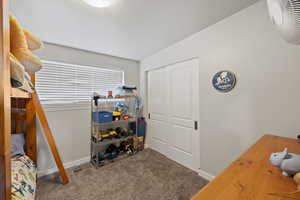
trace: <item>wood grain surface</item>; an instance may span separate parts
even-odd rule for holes
[[[33,98],[29,99],[26,105],[26,153],[37,165],[37,137],[36,118],[36,111],[35,107],[33,103]],[[35,85],[35,75],[34,73],[30,73],[32,83]]]
[[[11,110],[10,87],[10,65],[9,61],[10,41],[9,36],[9,22],[8,18],[9,10],[8,0],[0,0],[0,63],[0,200],[11,200],[11,137]]]
[[[291,192],[297,190],[297,187],[292,178],[283,176],[280,169],[272,165],[269,161],[270,154],[273,152],[281,152],[287,146],[290,152],[300,154],[300,142],[299,140],[280,137],[269,135],[265,135],[245,153],[235,161],[197,194],[191,200],[283,200],[300,199],[300,193],[288,196],[280,196],[270,195],[270,193],[279,192]]]

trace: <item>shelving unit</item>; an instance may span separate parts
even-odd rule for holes
[[[138,152],[138,149],[134,149],[132,153],[124,152],[120,152],[116,153],[115,157],[111,158],[106,154],[106,150],[109,146],[113,144],[117,147],[123,142],[133,141],[134,137],[137,136],[138,125],[139,109],[138,103],[139,101],[137,96],[119,96],[121,97],[98,99],[96,104],[94,98],[92,98],[91,103],[91,156],[91,162],[95,167],[99,167],[109,163],[134,154]],[[115,112],[122,114],[116,119],[104,121],[100,119],[99,114],[102,112],[107,112],[112,114]],[[131,130],[130,123],[131,125],[135,124],[135,131]],[[116,129],[123,130],[117,133]],[[127,118],[123,119],[125,115]]]

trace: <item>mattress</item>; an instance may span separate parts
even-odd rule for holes
[[[31,159],[29,157],[25,156],[21,156],[12,159],[12,200],[35,200],[36,183],[37,169],[35,165]]]

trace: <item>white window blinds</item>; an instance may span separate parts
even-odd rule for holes
[[[97,67],[86,66],[70,64],[55,62],[47,61],[43,61],[44,67],[37,73],[36,80],[36,89],[43,104],[56,104],[75,103],[86,102],[90,100],[94,92],[102,94],[107,94],[107,91],[113,90],[118,86],[124,83],[124,71],[109,70]]]

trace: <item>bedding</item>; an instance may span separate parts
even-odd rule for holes
[[[24,156],[20,156],[18,157],[12,158],[12,200],[35,200],[36,182],[37,170],[35,165],[31,159],[25,155]]]
[[[12,147],[11,151],[12,157],[21,156],[25,155],[24,148],[25,141],[24,134],[12,134]]]
[[[33,93],[34,91],[34,86],[28,73],[29,72],[25,72],[24,66],[15,58],[13,54],[10,54],[10,59],[11,77],[11,83],[13,88],[18,88],[30,93]]]

